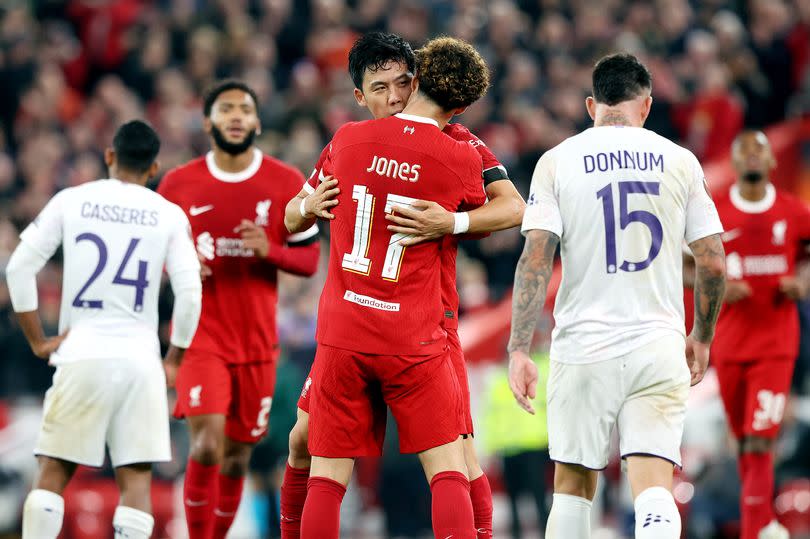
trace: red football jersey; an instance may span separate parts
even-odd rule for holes
[[[456,237],[447,235],[443,240],[444,244],[441,251],[442,292],[445,314],[445,327],[454,329],[458,327],[458,316],[459,298],[456,282],[456,261],[458,245]],[[506,169],[487,146],[464,126],[460,124],[447,124],[443,132],[455,140],[468,143],[476,149],[482,158],[482,178],[484,186],[496,181],[509,179]],[[310,193],[314,192],[323,176],[323,165],[329,153],[329,144],[323,150],[313,171],[304,187]]]
[[[202,311],[198,328],[190,349],[216,355],[228,363],[246,363],[272,360],[277,343],[276,312],[277,296],[277,267],[269,260],[257,258],[252,250],[243,247],[241,237],[234,230],[244,218],[265,228],[271,246],[300,246],[317,240],[317,227],[291,236],[284,226],[285,204],[299,192],[303,176],[298,170],[262,153],[256,148],[253,163],[241,173],[230,173],[220,170],[215,164],[212,153],[194,160],[167,173],[158,187],[158,192],[182,208],[188,215],[198,252],[213,272],[203,282]]]
[[[475,207],[484,203],[486,198],[481,181],[482,160],[479,153],[469,144],[456,141],[444,135],[433,120],[400,113],[394,117],[344,125],[334,136],[321,173],[341,178],[339,201],[331,227],[330,260],[326,283],[320,301],[317,336],[319,343],[368,354],[419,355],[438,353],[446,347],[446,334],[442,328],[444,313],[442,298],[441,253],[443,241],[432,241],[406,248],[397,243],[404,235],[389,233],[385,215],[418,199],[433,200],[452,212],[463,206]]]
[[[799,332],[797,305],[779,290],[780,277],[794,275],[796,262],[801,254],[803,242],[810,240],[810,212],[804,204],[791,196],[776,192],[775,188],[769,185],[765,199],[758,202],[749,202],[741,197],[736,186],[715,201],[719,215],[726,231],[722,236],[726,254],[727,276],[729,280],[745,280],[753,290],[753,295],[736,303],[723,305],[718,322],[712,352],[713,358],[719,361],[730,360],[753,360],[781,356],[794,357],[798,354]]]

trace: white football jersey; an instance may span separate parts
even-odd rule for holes
[[[188,219],[180,208],[146,187],[113,179],[92,182],[63,190],[55,195],[38,216],[21,234],[21,240],[48,259],[63,245],[63,276],[59,331],[69,330],[68,336],[50,360],[56,365],[81,359],[159,356],[158,325],[158,297],[164,265],[170,276],[187,271],[199,271],[199,263],[191,237]]]
[[[552,335],[551,358],[562,363],[587,363],[620,357],[670,332],[685,333],[682,276],[682,245],[723,231],[698,160],[691,152],[648,130],[641,128],[605,126],[591,128],[565,141],[542,156],[536,165],[522,228],[523,233],[535,229],[549,230],[559,236],[563,273],[554,311],[556,326]]]

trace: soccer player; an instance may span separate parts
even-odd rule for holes
[[[458,39],[442,38],[429,42],[417,58],[417,77],[411,81],[413,94],[403,112],[389,118],[345,125],[333,137],[323,174],[341,178],[343,188],[332,224],[329,269],[319,308],[318,348],[312,374],[309,433],[309,450],[313,456],[301,526],[301,538],[338,538],[340,505],[356,457],[381,454],[386,405],[390,407],[398,425],[402,452],[418,453],[432,490],[433,526],[436,537],[472,538],[476,536],[461,438],[462,420],[461,396],[442,324],[444,312],[439,271],[441,243],[435,240],[407,248],[398,242],[406,236],[386,230],[385,215],[421,199],[434,200],[449,210],[482,204],[486,197],[481,181],[481,156],[469,143],[456,141],[440,132],[448,121],[482,96],[488,84],[488,67],[474,48]],[[303,214],[308,222],[314,222],[316,216]]]
[[[203,98],[204,127],[211,140],[210,153],[168,173],[157,190],[188,213],[199,256],[204,260],[203,302],[199,331],[177,376],[177,404],[174,416],[187,418],[191,433],[191,450],[184,483],[184,501],[190,539],[224,538],[238,508],[252,447],[266,434],[274,387],[278,347],[276,317],[278,269],[306,277],[316,272],[319,253],[316,225],[296,234],[288,235],[283,222],[284,204],[299,191],[304,176],[292,167],[262,153],[254,144],[254,137],[260,130],[255,93],[241,81],[227,80],[214,85]]]
[[[446,210],[434,201],[415,201],[412,208],[399,208],[396,215],[390,214],[385,217],[392,222],[387,229],[400,233],[412,234],[409,244],[446,235],[442,252],[442,291],[445,308],[444,324],[452,351],[452,359],[464,397],[465,426],[463,430],[465,453],[471,484],[470,492],[479,538],[487,538],[492,536],[492,504],[489,483],[478,461],[472,438],[473,428],[465,362],[458,337],[458,296],[455,279],[457,243],[453,232],[490,232],[519,225],[525,204],[507,175],[506,170],[484,143],[460,124],[447,124],[443,132],[456,140],[468,142],[478,150],[483,160],[483,179],[488,201],[484,206],[459,214]],[[349,71],[355,86],[354,95],[359,105],[367,107],[375,118],[385,118],[402,111],[410,96],[415,62],[415,55],[409,44],[396,34],[369,32],[358,39],[349,54]],[[290,433],[290,451],[281,492],[282,533],[283,539],[297,539],[300,532],[300,521],[310,469],[310,457],[307,448],[309,397],[309,384],[299,400],[298,420]],[[287,223],[295,229],[303,224],[304,218],[300,212],[301,203],[314,206],[319,199],[324,203],[331,201],[336,181],[326,181],[324,186],[323,164],[329,149],[327,145],[303,190],[287,206]],[[306,384],[313,383],[310,375]]]
[[[680,446],[689,387],[703,379],[724,290],[725,270],[721,224],[708,191],[700,164],[691,152],[642,127],[651,107],[651,75],[633,55],[618,54],[602,58],[592,71],[593,95],[585,104],[595,126],[567,140],[543,155],[537,164],[522,228],[527,240],[515,274],[510,352],[510,385],[520,406],[532,413],[538,371],[528,354],[558,245],[561,249],[563,276],[555,305],[547,399],[550,456],[555,462],[554,496],[545,536],[550,539],[585,539],[590,537],[590,510],[599,471],[608,464],[611,429],[619,427],[621,456],[625,460],[635,505],[636,539],[677,539],[681,532],[680,516],[670,491],[674,465],[680,465]],[[692,333],[685,339],[682,291],[682,242],[686,240],[697,261],[695,324]]]
[[[40,435],[35,450],[40,467],[23,511],[23,539],[55,539],[59,534],[65,507],[61,495],[79,464],[100,467],[107,445],[120,491],[120,500],[113,519],[115,538],[148,539],[154,526],[150,500],[151,463],[171,460],[166,379],[161,363],[157,331],[160,278],[165,265],[175,297],[171,343],[164,360],[169,373],[183,358],[197,327],[201,305],[200,265],[190,236],[188,220],[180,209],[144,186],[158,170],[157,156],[160,143],[154,131],[142,121],[131,121],[118,128],[111,148],[104,153],[111,177],[59,191],[23,233],[6,269],[11,300],[21,326],[35,354],[57,366],[51,389],[46,394]],[[59,337],[45,337],[37,312],[36,274],[61,245],[64,253],[64,270]]]
[[[727,256],[728,285],[712,351],[719,380],[721,394],[731,429],[739,444],[739,468],[742,484],[740,509],[742,520],[741,539],[787,539],[788,533],[775,519],[772,505],[774,484],[773,463],[773,447],[782,419],[799,344],[799,319],[795,301],[806,296],[810,283],[807,275],[797,276],[797,260],[810,240],[810,211],[798,200],[775,189],[769,177],[775,161],[765,134],[759,131],[744,131],[735,139],[732,149],[733,163],[738,175],[736,184],[715,202],[726,231],[722,236]]]

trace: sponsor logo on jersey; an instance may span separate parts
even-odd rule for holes
[[[253,257],[255,254],[253,249],[245,248],[242,238],[221,237],[215,238],[208,232],[203,232],[197,236],[196,242],[197,252],[205,259],[210,261],[218,257]]]
[[[732,279],[739,279],[748,276],[782,275],[787,273],[789,267],[787,257],[783,255],[772,255],[740,256],[738,253],[734,252],[727,255],[726,260],[727,276]]]
[[[192,205],[189,209],[189,214],[192,216],[197,216],[202,214],[213,209],[215,205],[211,204],[201,206],[194,206]]]
[[[268,222],[269,211],[272,201],[268,199],[257,202],[255,210],[256,212],[255,224],[262,226],[266,226]]]
[[[772,243],[775,245],[784,245],[787,228],[787,220],[781,220],[774,223],[772,229]]]
[[[203,232],[197,236],[196,243],[198,253],[207,260],[213,260],[215,256],[214,239],[209,232]]]
[[[379,175],[414,183],[418,181],[419,177],[419,171],[422,165],[416,164],[410,164],[406,162],[399,162],[393,159],[374,155],[372,162],[365,172],[373,172]]]
[[[395,303],[387,302],[367,296],[354,293],[353,291],[347,290],[344,295],[344,300],[366,307],[372,308],[385,311],[391,311],[398,312],[400,309],[400,303]]]
[[[193,387],[189,391],[189,407],[197,407],[201,406],[201,393],[203,388],[201,384]]]

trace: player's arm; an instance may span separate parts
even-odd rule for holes
[[[509,179],[503,179],[488,184],[485,188],[488,200],[484,205],[467,212],[450,212],[435,202],[422,200],[415,201],[410,208],[398,208],[396,213],[386,215],[386,219],[393,223],[387,227],[389,231],[412,235],[412,237],[401,241],[402,245],[409,246],[446,235],[457,234],[479,234],[493,232],[514,227],[520,224],[526,204],[517,190]]]
[[[202,287],[200,275],[200,265],[191,235],[190,225],[186,216],[178,206],[176,223],[169,244],[166,268],[174,296],[174,302],[172,316],[172,332],[170,336],[170,345],[164,358],[164,365],[168,386],[173,388],[177,370],[183,359],[185,351],[191,344],[199,322],[202,300]]]
[[[235,231],[241,234],[244,248],[253,249],[257,257],[267,260],[279,269],[295,275],[310,276],[316,273],[320,251],[320,244],[318,240],[318,226],[314,223],[307,229],[287,236],[286,245],[278,244],[270,241],[264,229],[251,221],[243,219]]]
[[[46,360],[59,346],[67,333],[54,337],[46,337],[38,313],[38,298],[36,276],[56,251],[62,240],[62,218],[61,201],[62,197],[58,194],[45,207],[35,221],[28,226],[21,235],[21,241],[12,254],[6,268],[6,276],[11,302],[21,328],[35,355]]]
[[[337,188],[338,180],[327,176],[317,187],[311,190],[304,188],[286,205],[284,223],[288,231],[292,234],[299,233],[309,229],[315,224],[318,218],[329,220],[335,219],[330,210],[339,203],[336,199],[341,190]],[[308,182],[305,186],[311,186]]]
[[[692,331],[687,340],[687,359],[692,375],[692,386],[701,381],[708,366],[709,354],[709,347],[713,339],[717,319],[722,305],[725,292],[725,255],[723,245],[719,234],[714,234],[689,244],[695,260],[694,307],[694,323]]]
[[[523,216],[522,231],[526,238],[523,251],[517,265],[514,282],[512,304],[512,319],[508,346],[509,358],[509,378],[510,388],[520,406],[534,415],[534,409],[529,400],[535,398],[538,374],[536,365],[529,356],[533,335],[546,300],[547,287],[553,271],[555,253],[563,233],[562,218],[554,188],[554,156],[548,151],[538,162],[532,177],[530,202]]]

